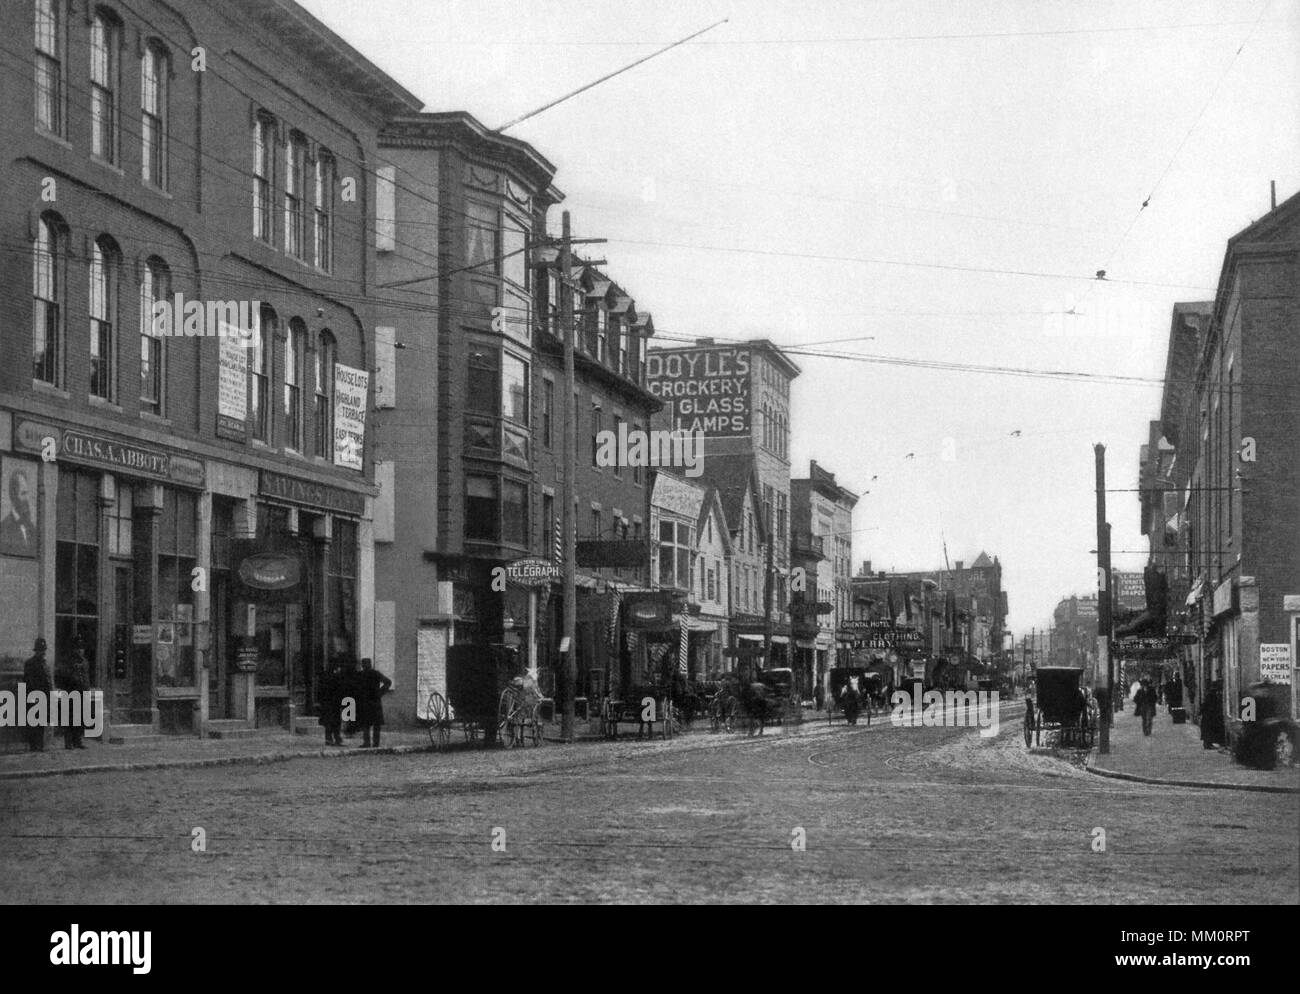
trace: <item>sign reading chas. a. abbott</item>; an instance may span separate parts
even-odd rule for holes
[[[716,437],[747,436],[750,432],[750,351],[746,348],[707,348],[663,352],[651,351],[646,356],[646,377],[649,390],[673,407],[674,428]]]

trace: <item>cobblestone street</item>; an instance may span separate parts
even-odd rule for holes
[[[964,729],[903,729],[878,718],[871,727],[815,724],[758,739],[701,733],[667,742],[588,743],[567,748],[360,756],[344,763],[311,757],[267,765],[118,772],[0,782],[0,899],[10,902],[557,902],[588,901],[675,902],[869,901],[874,902],[1293,903],[1297,902],[1296,796],[1153,786],[1100,779],[1058,758],[1027,752],[1009,722],[995,739]],[[206,832],[206,853],[190,851],[195,827]],[[1092,851],[1096,828],[1105,829],[1105,852]],[[495,829],[504,830],[505,852],[492,849]],[[791,848],[799,828],[807,851]]]

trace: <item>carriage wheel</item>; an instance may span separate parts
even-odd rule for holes
[[[734,697],[729,696],[724,699],[722,707],[722,713],[723,717],[722,721],[724,730],[729,733],[735,730],[736,718],[738,704]]]
[[[451,716],[449,704],[444,696],[435,691],[430,694],[427,706],[428,729],[431,745],[434,749],[441,751],[449,746],[450,740]]]

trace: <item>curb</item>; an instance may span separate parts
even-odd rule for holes
[[[1300,788],[1262,784],[1251,784],[1177,780],[1146,777],[1087,765],[1087,772],[1102,777],[1159,786],[1169,786],[1189,788],[1248,791],[1295,795],[1300,793]]]
[[[261,765],[303,758],[331,758],[342,759],[352,756],[375,755],[401,755],[433,751],[430,746],[384,746],[368,749],[268,753],[194,759],[157,760],[34,770],[0,771],[0,781],[17,780],[114,772],[131,772],[145,770],[198,768],[245,764]]]

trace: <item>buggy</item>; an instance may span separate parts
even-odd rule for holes
[[[1091,748],[1096,736],[1099,714],[1091,697],[1084,692],[1081,685],[1083,667],[1038,667],[1035,673],[1035,695],[1027,700],[1024,721],[1024,735],[1026,746],[1041,745],[1045,732],[1050,746],[1052,733],[1056,733],[1056,745],[1067,748]]]

